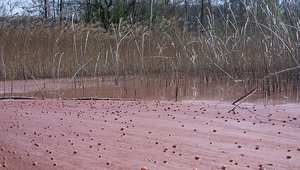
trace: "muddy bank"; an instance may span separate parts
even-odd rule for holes
[[[0,100],[1,111],[0,120],[0,149],[1,169],[140,169],[144,167],[151,169],[220,169],[224,168],[231,169],[258,169],[262,167],[269,169],[299,169],[300,151],[299,138],[300,119],[299,104],[295,103],[280,105],[256,105],[249,103],[243,104],[233,112],[227,113],[233,107],[229,102],[207,101],[186,101],[178,102],[156,101],[100,101],[50,100]]]

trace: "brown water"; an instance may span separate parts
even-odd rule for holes
[[[160,100],[175,100],[176,88],[176,81],[168,76],[154,76],[147,78],[136,77],[119,78],[116,84],[114,77],[86,78],[82,79],[78,78],[69,85],[62,98],[110,98],[133,99]],[[198,76],[188,76],[180,79],[178,86],[178,100],[220,100],[234,101],[252,89],[255,85],[242,82],[236,83],[229,79],[225,78],[220,78],[216,81],[206,80],[205,78]],[[260,89],[245,101],[243,102],[277,103],[299,102],[299,91],[293,91],[294,84],[290,83],[286,92],[271,92],[271,96],[268,96]],[[47,79],[36,81],[40,84],[40,88],[42,88],[44,82],[46,88],[42,91],[44,98],[58,99],[63,93],[71,79],[63,79],[55,80]],[[24,81],[6,82],[6,96],[31,96],[38,92],[38,89],[35,83],[31,80],[27,80],[26,85]],[[38,93],[35,97],[42,97]],[[3,97],[3,89],[1,92]]]

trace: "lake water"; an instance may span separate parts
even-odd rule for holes
[[[163,75],[154,75],[147,78],[137,76],[121,77],[116,80],[114,77],[82,78],[75,78],[76,85],[73,80],[66,90],[66,88],[71,79],[63,79],[55,80],[49,79],[36,81],[40,84],[40,88],[42,88],[44,82],[46,88],[42,91],[44,98],[58,99],[64,93],[63,98],[109,98],[134,99],[157,100],[167,100],[176,101],[176,86],[178,87],[177,100],[218,100],[235,101],[256,86],[255,83],[247,83],[242,81],[237,83],[226,77],[216,79],[215,81],[199,76],[187,76],[181,77],[178,82],[171,77]],[[269,104],[270,103],[278,103],[299,102],[299,90],[295,92],[295,85],[298,90],[299,84],[288,83],[286,92],[282,84],[282,92],[277,91],[273,92],[271,91],[270,96],[266,95],[261,86],[259,88],[251,97],[247,98],[244,102],[257,102]],[[32,80],[28,80],[26,85],[23,81],[19,81],[13,82],[14,89],[10,93],[8,92],[11,87],[9,87],[10,83],[6,81],[6,96],[33,96],[38,90],[36,84],[34,84]],[[38,93],[35,97],[42,97]],[[17,88],[25,89],[25,92]],[[17,82],[21,83],[22,85],[17,85]]]

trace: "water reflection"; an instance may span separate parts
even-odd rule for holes
[[[122,98],[156,100],[175,100],[176,81],[173,78],[166,75],[155,75],[147,78],[134,76],[123,78],[121,76],[118,80],[118,84],[116,87],[116,82],[114,77],[96,78],[97,79],[91,78],[78,79],[70,85],[64,94],[62,98]],[[237,83],[225,78],[220,78],[214,81],[205,82],[203,77],[197,76],[185,76],[180,79],[178,83],[178,100],[223,100],[234,101],[243,95],[253,87],[248,85],[244,82]],[[260,89],[253,95],[246,100],[246,102],[280,103],[295,102],[299,102],[299,92],[295,91],[292,91],[293,87],[291,84],[287,92],[278,92],[272,93],[269,97]],[[60,97],[69,81],[70,80],[56,80],[56,86],[43,91],[44,98],[54,98],[56,99]],[[22,94],[29,96],[35,93],[37,91]]]

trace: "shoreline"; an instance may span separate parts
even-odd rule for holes
[[[106,100],[66,100],[49,99],[45,100],[0,100],[1,113],[0,118],[0,157],[2,161],[1,167],[5,166],[9,169],[124,169],[140,169],[144,167],[151,169],[221,169],[225,167],[229,169],[258,169],[263,166],[269,169],[298,169],[300,156],[299,134],[300,124],[299,104],[269,105],[262,105],[250,103],[243,103],[241,108],[237,108],[235,113],[227,113],[233,106],[229,102],[211,101],[166,101],[144,100],[140,101]]]

